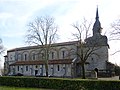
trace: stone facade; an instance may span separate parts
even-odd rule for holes
[[[21,73],[27,76],[32,76],[39,75],[44,76],[45,74],[45,69],[44,60],[42,60],[42,54],[44,49],[42,47],[38,46],[31,46],[27,47],[17,48],[10,50],[7,51],[7,56],[5,56],[5,74],[14,74]],[[49,53],[49,75],[51,76],[66,77],[70,77],[75,76],[73,77],[80,76],[81,74],[81,68],[80,64],[77,63],[77,61],[80,61],[77,59],[77,55],[73,54],[70,53],[72,52],[77,53],[77,46],[76,48],[77,41],[73,41],[75,42],[68,42],[53,44],[53,46],[50,52]],[[99,48],[101,49],[96,50],[95,53],[99,54],[99,57],[95,55],[90,56],[86,62],[88,62],[85,67],[86,67],[86,72],[94,70],[96,68],[98,68],[98,70],[106,70],[106,61],[108,61],[108,48],[107,46],[103,46]],[[76,64],[74,66],[74,62],[76,61]],[[98,48],[97,46],[96,48]]]
[[[44,76],[45,74],[45,69],[44,60],[41,58],[43,57],[42,55],[44,51],[43,47],[41,46],[29,46],[31,47],[27,47],[17,48],[7,51],[7,56],[5,56],[5,66],[6,74],[12,74],[21,73],[28,76],[30,75],[30,76],[34,75],[33,76],[37,74],[40,75]],[[70,55],[69,56],[70,52],[74,52],[77,51],[75,46],[74,45],[76,44],[76,40],[75,42],[68,42],[56,44],[53,44],[49,52],[49,75],[54,76],[63,76],[70,77],[71,75],[71,66],[72,60],[77,56],[75,55]]]

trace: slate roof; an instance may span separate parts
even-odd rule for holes
[[[11,49],[6,52],[9,52],[18,51],[23,50],[36,49],[43,48],[45,46],[41,45],[37,45],[39,46],[29,46],[16,48]],[[73,45],[79,42],[77,41],[71,41],[67,42],[57,43],[51,44],[51,47],[62,46],[71,45]]]
[[[46,63],[42,60],[38,60],[40,61],[18,61],[12,64],[10,64],[10,66],[21,65],[40,65]],[[64,59],[60,59],[58,60],[50,60],[49,59],[48,64],[71,64],[73,59],[66,59],[62,60]]]

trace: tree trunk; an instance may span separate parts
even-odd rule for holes
[[[83,63],[82,66],[82,78],[85,79],[85,67]]]
[[[46,77],[48,77],[48,61],[47,59],[45,65],[46,73]]]
[[[47,78],[48,76],[48,56],[49,58],[48,54],[49,56],[48,51],[48,47],[46,45],[45,57],[46,62],[45,63],[46,75]]]

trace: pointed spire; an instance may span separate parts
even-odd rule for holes
[[[97,5],[96,14],[96,19],[95,17],[96,20],[93,27],[93,36],[97,34],[99,34],[100,36],[101,32],[101,28],[102,30],[101,25],[101,24],[99,20],[98,7]]]
[[[98,10],[98,6],[97,5],[96,16],[96,20],[100,19],[99,18]]]

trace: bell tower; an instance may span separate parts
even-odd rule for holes
[[[102,30],[101,24],[99,20],[98,8],[97,6],[96,13],[95,22],[93,26],[93,30],[92,28],[93,32],[93,36],[86,39],[86,43],[89,45],[94,46],[108,46],[109,48],[107,36],[101,34],[101,30]]]

